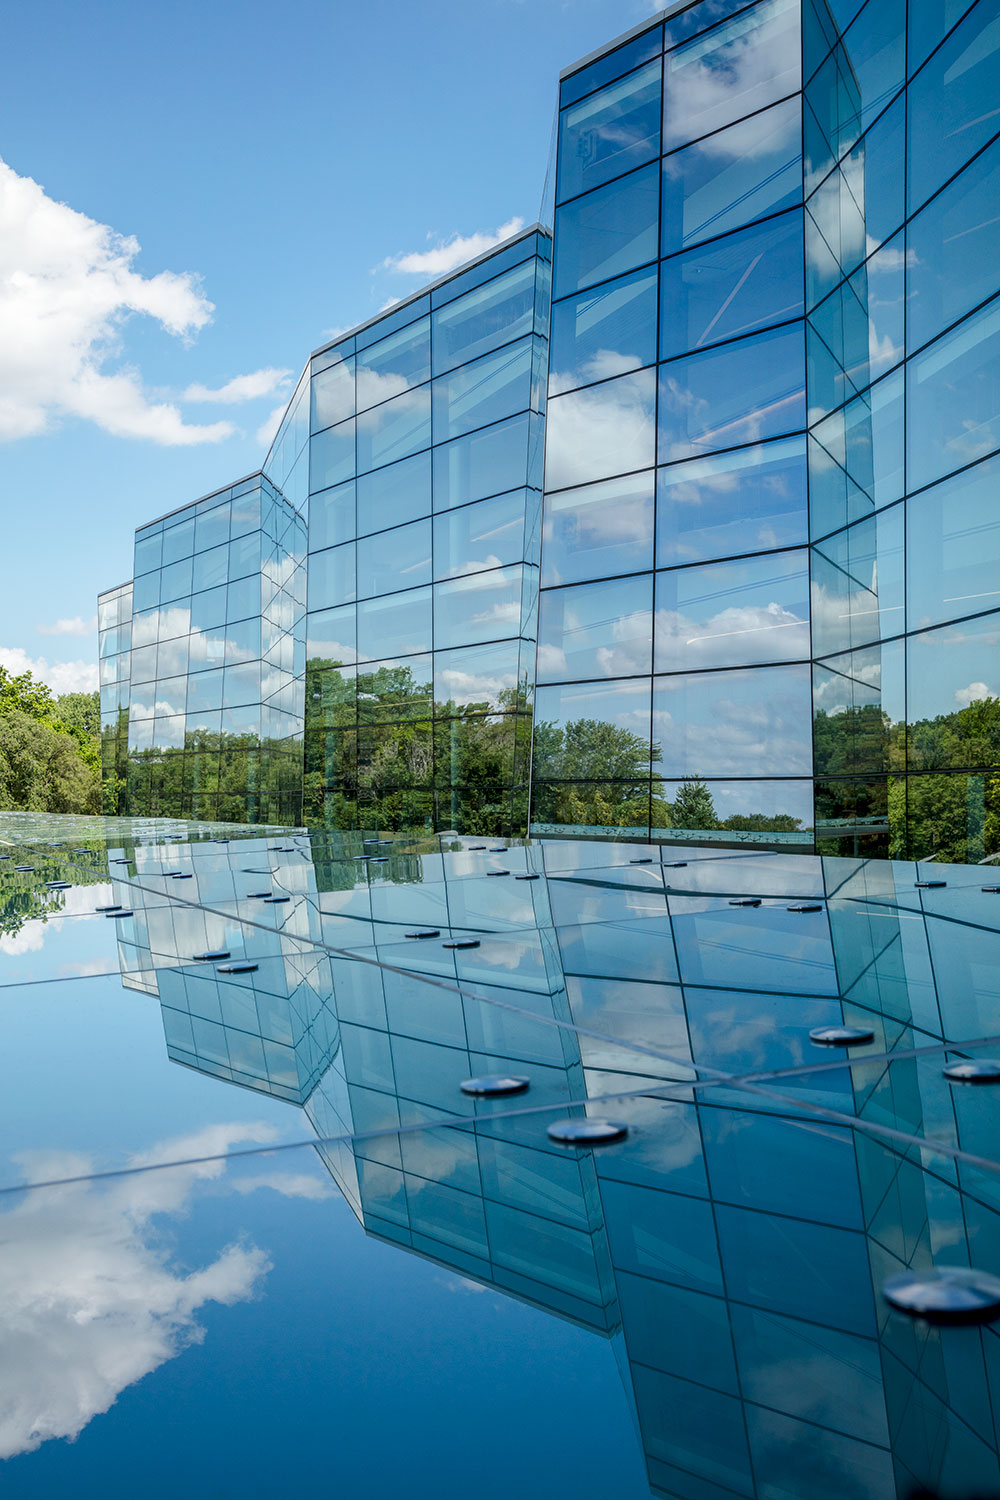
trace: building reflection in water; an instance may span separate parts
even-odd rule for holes
[[[878,1292],[885,1277],[907,1266],[968,1263],[1000,1273],[997,1179],[973,1164],[877,1132],[882,1126],[989,1157],[997,1137],[997,1093],[947,1083],[935,1044],[989,1037],[1000,987],[1000,912],[974,867],[933,868],[944,888],[919,889],[913,864],[715,853],[673,869],[669,847],[638,865],[635,845],[560,843],[499,849],[288,838],[135,850],[138,887],[122,885],[136,917],[119,925],[123,982],[159,997],[169,1055],[177,1062],[300,1106],[318,1136],[317,1150],[366,1231],[612,1338],[634,1407],[653,1493],[682,1496],[906,1495],[920,1483],[946,1494],[996,1493],[999,1478],[993,1399],[1000,1347],[991,1328],[933,1329],[889,1313]],[[571,1153],[547,1140],[547,1116],[511,1111],[618,1095],[607,1110],[633,1127],[624,1145]],[[842,1022],[875,1032],[850,1071],[808,1041],[810,1028]],[[531,1076],[527,1097],[474,1103],[458,1091],[466,1076],[507,1071]],[[711,1074],[767,1074],[831,1061],[828,1069],[751,1084],[703,1084]],[[231,975],[192,955],[222,950],[257,967]],[[475,933],[477,948],[446,951],[445,939]],[[816,1112],[818,1108],[858,1117],[858,1129]],[[441,936],[418,941],[404,934],[437,929]]]

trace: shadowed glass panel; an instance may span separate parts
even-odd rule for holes
[[[657,228],[659,213],[659,194],[656,165],[650,165],[562,206],[556,211],[553,295],[560,297],[590,284],[616,277],[655,258],[657,251]]]
[[[497,345],[506,344],[534,331],[536,261],[531,259],[433,313],[433,362],[435,375],[476,358]]]
[[[659,153],[661,98],[660,94],[661,68],[658,59],[564,110],[560,116],[558,201],[571,198],[643,164]]]

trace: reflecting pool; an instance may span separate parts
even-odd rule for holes
[[[974,1496],[999,1494],[1000,1322],[934,1322],[891,1308],[882,1289],[892,1276],[958,1266],[1000,1276],[1000,1088],[944,1074],[954,1063],[1000,1059],[1000,875],[993,866],[920,864],[620,842],[499,840],[0,813],[0,1455],[6,1496],[262,1496],[290,1486],[364,1497],[574,1497],[578,1500]],[[568,1121],[590,1125],[589,1140],[556,1139]],[[469,1080],[514,1080],[495,1094]],[[850,1046],[822,1040],[847,1027]]]

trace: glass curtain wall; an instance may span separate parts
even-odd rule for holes
[[[324,350],[311,360],[305,820],[330,827],[447,827],[489,834],[523,832],[526,824],[537,595],[543,406],[550,276],[550,240],[536,228]]]
[[[994,3],[824,4],[819,0],[805,8],[809,465],[815,670],[816,834],[822,851],[977,861],[1000,851],[1000,526],[994,496],[1000,464],[1000,300],[997,296],[1000,237],[994,206],[1000,192],[1000,121],[994,108],[1000,83],[1000,32]]]
[[[705,1],[663,21],[563,79],[560,98],[531,829],[811,848],[810,630],[805,438],[806,427],[799,0],[761,0],[745,8]]]
[[[102,811],[111,816],[124,811],[127,769],[131,660],[132,582],[128,582],[98,596],[99,675],[100,691],[102,786]]]
[[[305,521],[268,480],[258,474],[142,528],[136,534],[132,608],[126,809],[139,813],[235,821],[299,821],[301,814],[301,748],[304,677]]]

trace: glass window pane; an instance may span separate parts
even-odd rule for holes
[[[546,496],[543,527],[542,584],[550,585],[641,571],[652,566],[653,518],[653,472],[648,472],[558,492]]]
[[[396,592],[431,582],[431,523],[430,518],[361,539],[357,544],[357,586],[359,598]]]
[[[456,579],[434,586],[434,642],[438,648],[480,643],[519,635],[521,628],[521,567],[513,567]]]
[[[716,241],[665,262],[661,269],[660,358],[667,358],[758,330],[768,325],[794,319],[803,315],[803,248],[801,212],[795,212]]]
[[[214,547],[208,551],[196,553],[193,562],[192,587],[196,592],[226,583],[228,576],[228,545]]]
[[[991,459],[907,500],[907,617],[909,629],[917,628],[994,608],[1000,600],[1000,516],[996,501],[1000,483],[1000,459]]]
[[[908,326],[907,332],[910,348],[917,348],[958,319],[996,290],[996,268],[1000,261],[1000,216],[983,212],[984,204],[995,203],[1000,195],[1000,143],[995,143],[914,218],[907,230]]]
[[[318,550],[352,539],[355,535],[355,486],[353,481],[342,486],[311,498],[309,506],[309,545]]]
[[[658,471],[656,563],[660,567],[740,554],[807,541],[805,442],[802,438],[793,438],[672,466]]]
[[[359,669],[357,677],[357,710],[359,722],[367,723],[385,723],[430,717],[432,710],[432,656],[407,656],[401,660],[379,661]]]
[[[198,514],[196,519],[195,540],[195,550],[199,553],[229,540],[230,526],[230,507],[227,503],[212,508]]]
[[[655,362],[656,296],[657,270],[639,272],[555,304],[551,314],[549,394],[553,395]]]
[[[166,603],[191,593],[192,563],[189,557],[162,568],[160,578],[160,603]]]
[[[347,605],[309,614],[307,618],[307,639],[306,654],[310,664],[334,665],[351,664],[356,660],[356,614],[354,605]]]
[[[534,331],[536,261],[532,259],[434,312],[433,362],[434,373],[438,374],[480,356],[495,346],[509,343]]]
[[[909,361],[907,372],[907,432],[908,484],[913,490],[1000,447],[1000,303],[993,302]]]
[[[603,682],[540,688],[536,691],[533,763],[535,775],[541,778],[619,783],[648,781],[650,760],[650,683],[648,679],[613,683]]]
[[[238,620],[260,614],[261,606],[261,581],[259,577],[237,580],[228,586],[227,609],[227,620]]]
[[[982,712],[989,709],[986,699],[1000,699],[1000,612],[908,637],[907,646],[908,765],[911,770],[982,765],[985,754],[988,763],[996,761],[996,752],[984,745],[985,725],[994,722]]]
[[[700,832],[706,843],[787,845],[810,851],[813,841],[813,783],[807,780],[703,781],[697,775],[682,781],[653,782],[651,803],[652,837],[682,840]]]
[[[560,207],[556,212],[555,232],[554,295],[560,297],[591,284],[620,275],[655,259],[659,208],[659,196],[656,166],[652,164]]]
[[[659,153],[661,64],[658,59],[562,111],[559,132],[558,202],[573,197],[641,165]]]
[[[664,150],[669,150],[724,126],[798,90],[800,79],[799,5],[796,0],[763,0],[751,9],[668,53],[664,61]]]
[[[434,656],[434,695],[438,711],[480,706],[484,712],[495,712],[516,707],[519,666],[519,644],[517,639],[478,647],[463,647],[455,650],[437,651]]]
[[[136,537],[134,548],[134,559],[133,572],[137,576],[159,567],[162,559],[162,532],[156,532],[144,537]]]
[[[162,561],[164,566],[190,556],[194,549],[194,535],[195,529],[194,516],[166,529],[163,534],[163,550]]]
[[[540,601],[537,673],[539,682],[629,676],[651,671],[652,627],[652,574],[543,591]]]
[[[808,658],[810,654],[808,554],[803,550],[673,570],[656,575],[655,666],[658,672]]]
[[[246,493],[235,497],[232,502],[230,536],[234,538],[248,532],[259,528],[261,521],[261,493],[259,488],[254,488]]]
[[[562,81],[560,87],[560,101],[563,106],[576,101],[609,81],[637,67],[659,52],[662,47],[662,28],[656,25],[612,52],[607,53],[586,67],[581,69]]]
[[[405,391],[383,404],[365,412],[357,417],[357,464],[359,473],[393,462],[431,444],[431,406],[429,385]]]
[[[364,534],[389,528],[429,514],[431,510],[431,453],[426,451],[361,476],[357,479],[357,501],[359,533]],[[313,525],[311,512],[310,529]]]
[[[533,436],[540,437],[541,429],[529,420],[526,414],[435,448],[433,455],[434,507],[436,511],[446,509],[519,487],[530,481],[529,470]]]
[[[357,356],[356,365],[357,408],[359,412],[381,403],[426,381],[430,375],[430,318],[425,318],[370,346]]]
[[[813,655],[818,656],[848,650],[904,631],[903,506],[897,506],[865,519],[815,545],[812,555],[812,588]]]
[[[315,433],[353,416],[355,412],[354,358],[338,360],[328,368],[312,377],[311,390],[311,431]]]
[[[472,429],[493,423],[529,406],[531,401],[531,367],[532,341],[528,339],[518,344],[502,349],[434,380],[434,435],[437,442],[456,437]]]
[[[308,600],[310,609],[325,608],[351,602],[356,598],[355,543],[348,543],[335,548],[310,554],[308,565]]]
[[[355,422],[353,418],[316,435],[309,443],[309,484],[310,492],[329,488],[353,477],[355,473]]]
[[[432,612],[430,587],[424,587],[409,592],[363,602],[357,606],[358,660],[374,661],[389,656],[395,657],[427,652],[432,646]]]
[[[806,664],[714,673],[670,676],[654,679],[653,738],[661,753],[656,763],[657,774],[667,779],[685,777],[810,776],[812,767],[810,667]]]
[[[665,157],[663,164],[662,254],[668,255],[697,242],[720,234],[802,201],[801,138],[801,107],[795,98]]]
[[[804,349],[802,328],[794,325],[678,360],[661,367],[659,411],[659,461],[667,462],[718,449],[725,449],[798,430],[805,426]]]
[[[439,579],[482,571],[521,561],[524,554],[526,495],[522,489],[505,495],[437,515],[434,520],[434,576]]]
[[[231,580],[259,573],[261,566],[261,536],[258,531],[244,536],[229,544],[229,576]]]
[[[545,476],[546,489],[560,489],[600,478],[651,467],[655,460],[655,372],[650,368],[550,399],[547,406]]]
[[[908,85],[908,204],[911,214],[995,134],[1000,117],[996,103],[1000,88],[1000,19],[994,6],[982,0]]]
[[[224,622],[226,616],[227,598],[227,590],[224,585],[197,593],[192,597],[190,620],[192,630],[209,630]]]
[[[189,678],[187,698],[187,707],[189,712],[205,712],[222,708],[223,674],[221,669],[211,671],[199,672]]]

